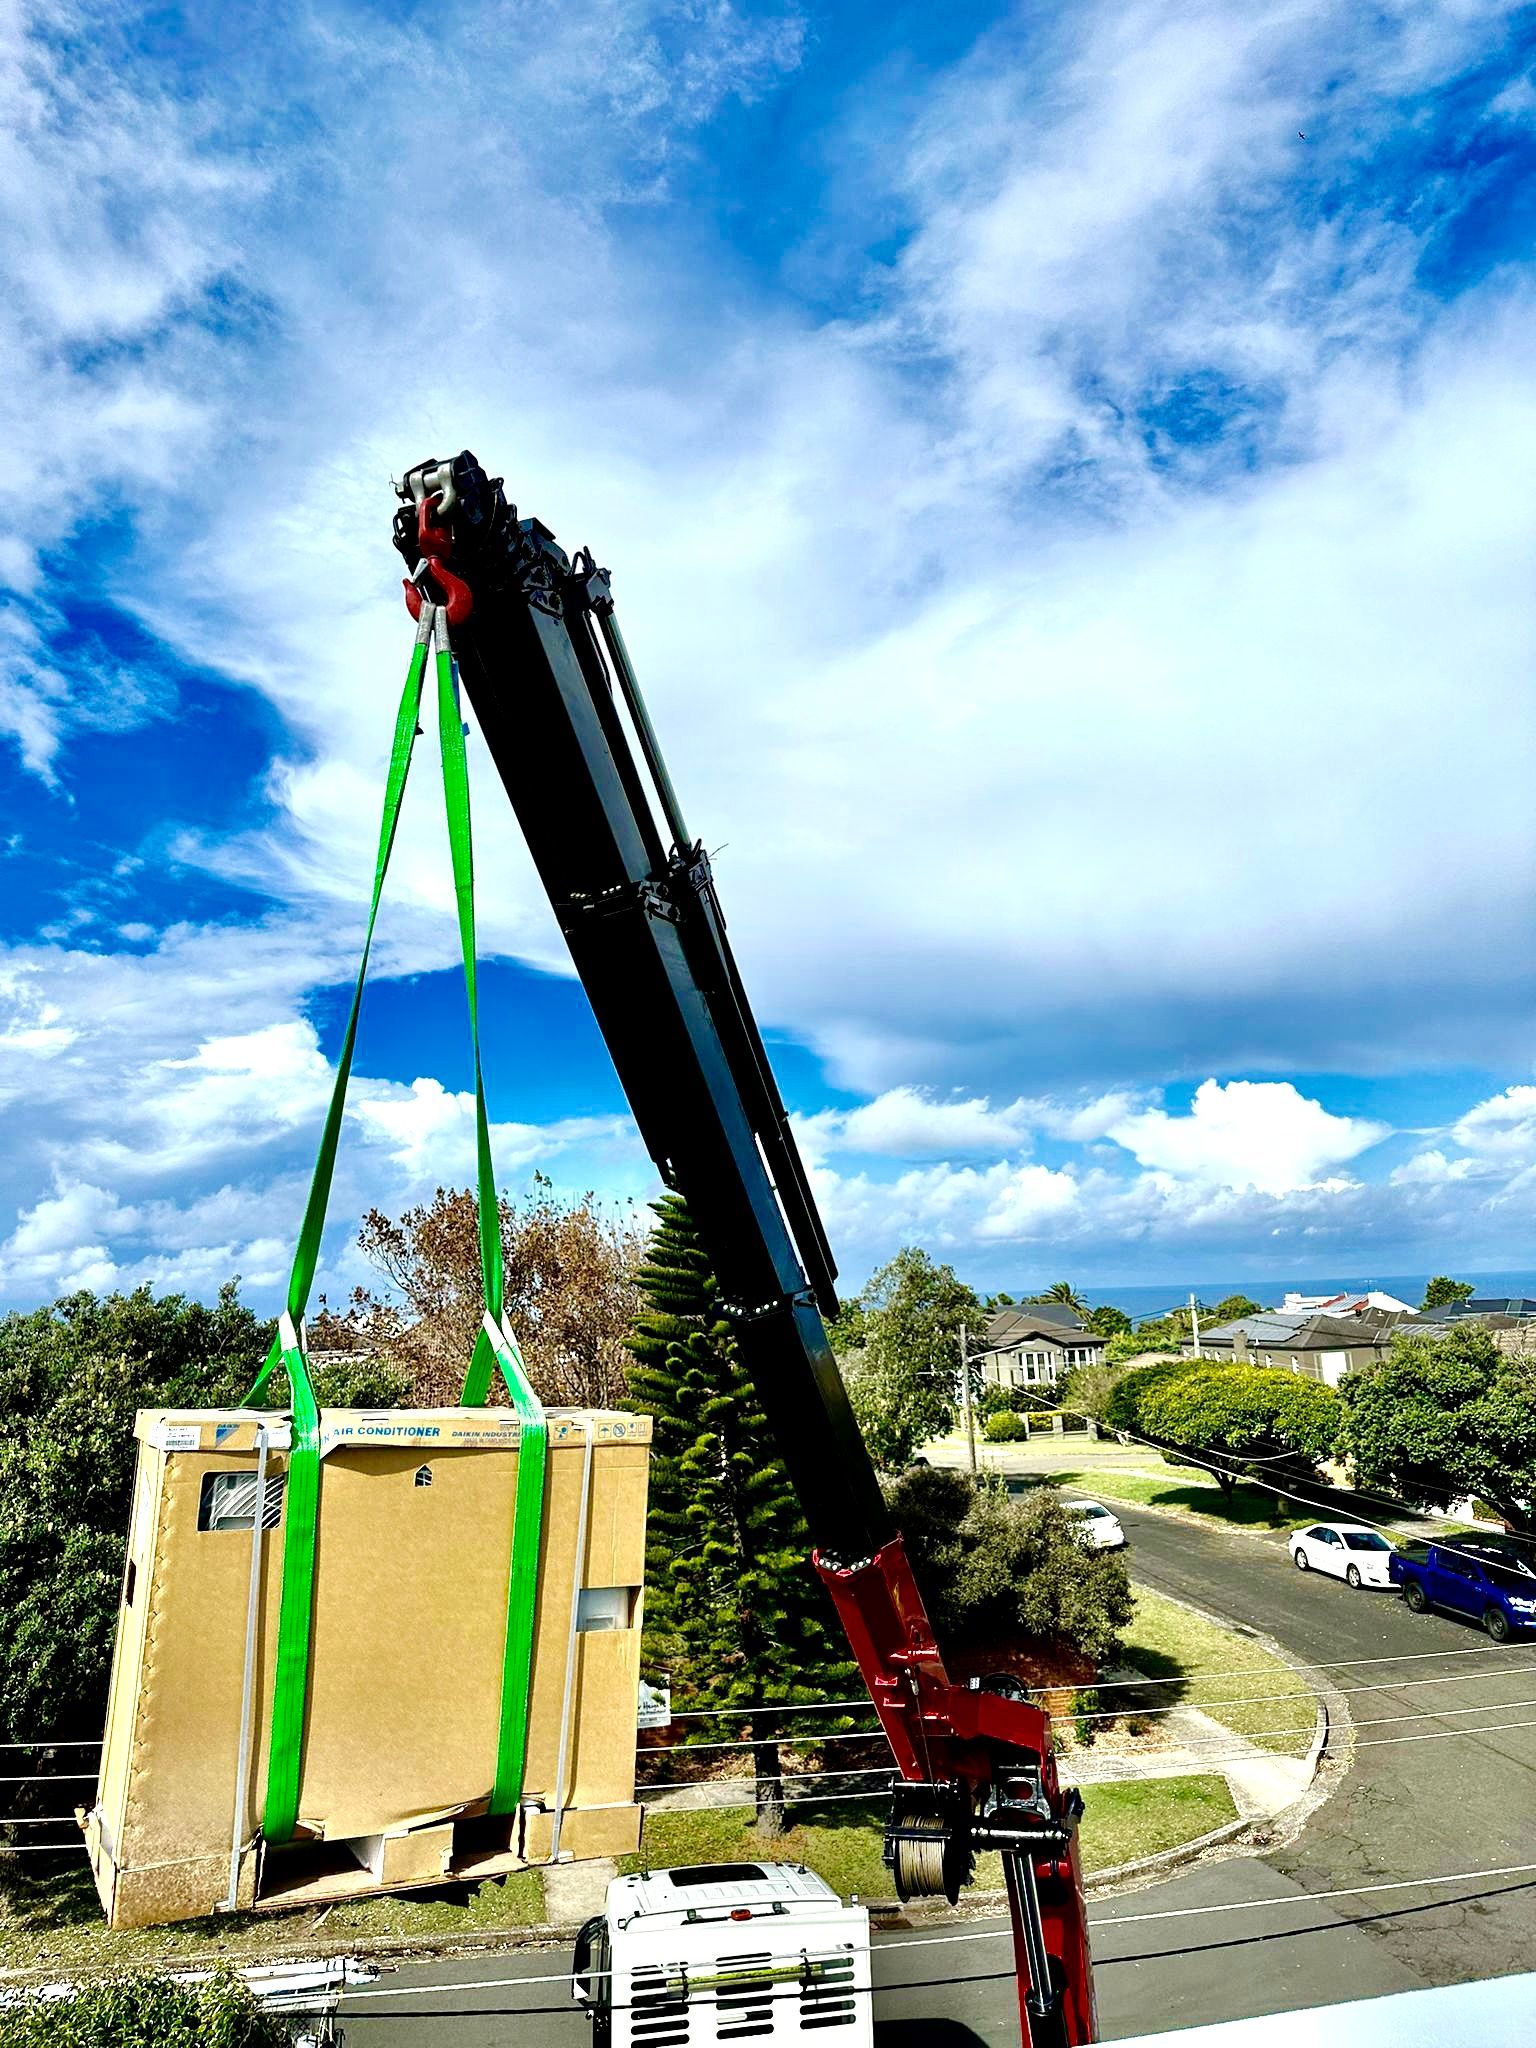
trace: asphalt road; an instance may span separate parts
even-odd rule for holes
[[[1282,1545],[1116,1505],[1131,1538],[1131,1566],[1138,1581],[1275,1636],[1299,1658],[1330,1666],[1356,1721],[1353,1767],[1292,1843],[1259,1857],[1238,1856],[1092,1906],[1101,2026],[1106,2039],[1527,1970],[1536,1952],[1536,1879],[1470,1881],[1445,1889],[1298,1905],[1286,1903],[1316,1891],[1536,1861],[1536,1728],[1497,1725],[1536,1721],[1536,1641],[1495,1651],[1474,1629],[1442,1616],[1413,1617],[1399,1601],[1295,1572]],[[583,2048],[587,2027],[561,1983],[533,1983],[568,1964],[563,1948],[432,1964],[391,1974],[343,2006],[348,2048],[505,2048]],[[1018,2040],[1009,1943],[994,1920],[876,1936],[876,2036],[881,2048],[1001,2048]],[[1183,1916],[1184,1907],[1237,1907],[1241,1910]],[[1413,1660],[1378,1665],[1343,1662],[1374,1657]]]

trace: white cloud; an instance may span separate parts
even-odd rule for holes
[[[1536,1160],[1536,1085],[1515,1085],[1473,1107],[1455,1123],[1450,1134],[1458,1144],[1480,1158],[1523,1162]]]
[[[929,1091],[898,1086],[851,1110],[826,1110],[795,1120],[796,1135],[807,1156],[822,1157],[831,1151],[909,1159],[966,1157],[981,1152],[994,1152],[1027,1142],[1033,1106],[1021,1100],[995,1109],[984,1097],[937,1099]]]
[[[1174,1115],[1162,1109],[1149,1109],[1124,1118],[1107,1132],[1145,1167],[1161,1169],[1182,1178],[1277,1195],[1312,1186],[1325,1179],[1325,1170],[1355,1157],[1388,1135],[1389,1126],[1332,1114],[1288,1083],[1235,1081],[1223,1084],[1209,1078],[1196,1091],[1188,1114]]]
[[[1072,1174],[1036,1165],[1001,1161],[984,1169],[941,1165],[912,1169],[887,1182],[862,1174],[843,1176],[825,1165],[811,1168],[813,1185],[845,1257],[872,1263],[903,1244],[920,1243],[943,1254],[993,1239],[1021,1243],[1054,1238],[1053,1226],[1076,1205],[1079,1190]]]
[[[473,1093],[448,1091],[433,1077],[418,1077],[408,1087],[376,1081],[361,1082],[349,1110],[368,1138],[382,1146],[393,1161],[418,1182],[472,1181],[475,1170],[475,1099]],[[497,1171],[503,1175],[543,1168],[573,1150],[606,1156],[614,1164],[643,1157],[638,1135],[628,1117],[572,1117],[541,1124],[493,1121],[489,1131]]]
[[[561,61],[530,75],[395,31],[375,52],[299,42],[295,63],[360,67],[325,136],[325,249],[254,233],[244,255],[313,375],[283,378],[268,445],[246,453],[241,494],[158,505],[142,514],[171,576],[138,602],[188,654],[262,687],[295,735],[271,785],[283,815],[276,830],[199,857],[262,878],[300,902],[361,887],[388,724],[378,701],[401,656],[382,480],[434,437],[516,465],[512,494],[614,563],[626,624],[691,814],[722,854],[721,882],[753,989],[768,1016],[834,1053],[839,1078],[860,1090],[984,1077],[993,1099],[1119,1072],[1391,1065],[1413,1057],[1502,1059],[1523,1027],[1528,829],[1513,735],[1528,727],[1529,513],[1509,451],[1536,444],[1532,305],[1504,279],[1449,312],[1411,284],[1420,244],[1410,220],[1337,207],[1320,227],[1321,195],[1399,126],[1392,93],[1420,93],[1498,34],[1491,18],[1442,10],[1417,30],[1334,6],[1094,7],[1058,42],[999,30],[940,84],[886,158],[916,230],[860,317],[823,325],[719,293],[608,228],[603,207],[669,168],[652,122],[691,124],[714,93],[763,91],[794,39],[711,16],[716,55],[670,71],[639,8],[561,26]],[[490,314],[437,336],[425,377],[395,224],[435,150],[395,105],[448,87],[467,114],[501,97],[567,184],[559,246],[480,233],[476,221],[543,217],[538,153],[469,160],[452,260]],[[476,812],[501,886],[485,911],[488,942],[557,968],[564,951],[493,781],[483,780]],[[1477,754],[1485,799],[1441,833],[1400,792],[1434,784],[1447,730]],[[433,806],[407,822],[398,891],[452,944]],[[1146,408],[1212,380],[1259,393],[1200,442],[1153,434]],[[1333,141],[1295,142],[1323,48],[1338,44]],[[541,374],[578,338],[589,374],[576,392]],[[235,351],[224,368],[246,409],[272,393]],[[582,92],[609,93],[600,47],[624,83],[612,133]],[[1187,786],[1197,732],[1200,803],[1148,805],[1148,793]],[[679,564],[730,564],[677,604]],[[335,292],[333,247],[348,248],[359,289]],[[906,378],[915,351],[936,375],[919,393]],[[837,504],[839,543],[828,549],[820,507]]]
[[[241,1172],[296,1213],[301,1131],[326,1085],[303,999],[350,969],[403,635],[384,479],[425,452],[475,445],[522,505],[613,562],[626,624],[690,817],[714,846],[738,952],[764,1018],[823,1048],[865,1106],[811,1122],[822,1155],[935,1162],[905,1193],[936,1230],[1123,1229],[1125,1243],[1375,1225],[1339,1174],[1373,1130],[1259,1080],[1184,1118],[1146,1104],[1148,1076],[1370,1069],[1524,1053],[1530,913],[1528,453],[1536,448],[1536,303],[1513,267],[1446,307],[1414,282],[1444,194],[1397,208],[1365,176],[1441,83],[1498,48],[1499,8],[1098,4],[1042,31],[1033,15],[998,29],[925,95],[915,126],[877,135],[858,175],[893,188],[903,251],[837,320],[696,261],[686,182],[702,121],[767,90],[798,61],[798,20],[608,2],[519,32],[515,11],[481,12],[470,37],[318,7],[274,39],[232,40],[189,88],[133,56],[126,9],[7,16],[0,152],[4,433],[15,475],[0,563],[30,608],[6,614],[0,716],[36,777],[58,775],[80,724],[108,717],[117,683],[53,659],[44,556],[67,549],[83,507],[111,506],[116,542],[100,585],[205,672],[260,691],[286,727],[268,782],[277,822],[235,842],[184,834],[175,856],[263,882],[286,906],[252,931],[170,931],[132,960],[64,941],[7,956],[30,1005],[0,1037],[0,1093],[15,1109],[0,1195],[31,1211],[64,1163],[168,1203],[169,1258],[267,1242],[271,1225],[194,1220]],[[381,944],[383,972],[446,965],[455,943],[436,801],[417,787],[407,810]],[[475,768],[486,946],[564,970],[560,935],[478,749]],[[371,1162],[404,1178],[464,1138],[464,1103],[431,1074],[363,1090]],[[437,320],[406,220],[441,176],[443,142],[421,106],[455,108],[454,217],[433,221],[432,274],[454,276],[459,317]],[[1016,1162],[1038,1137],[1076,1145],[1132,1134],[1139,1182]],[[889,1183],[856,1174],[836,1184],[858,1244],[904,1228]],[[506,1145],[599,1160],[610,1140],[516,1127]],[[1480,1158],[1523,1144],[1512,1103],[1456,1139]],[[1475,761],[1477,803],[1416,802]]]
[[[1439,1148],[1431,1148],[1415,1155],[1393,1168],[1389,1176],[1391,1185],[1409,1187],[1413,1186],[1436,1187],[1468,1178],[1475,1170],[1473,1161],[1466,1159],[1451,1159]]]
[[[0,961],[0,1100],[6,1100],[7,1144],[0,1156],[0,1215],[18,1219],[0,1254],[0,1298],[24,1306],[70,1285],[212,1287],[238,1270],[252,1289],[275,1290],[292,1256],[333,1076],[311,1023],[295,1010],[326,951],[342,944],[324,925],[172,931],[141,955],[112,955],[62,947],[15,949]],[[473,1096],[449,1092],[430,1074],[405,1085],[365,1073],[353,1075],[319,1285],[336,1291],[365,1276],[352,1243],[359,1215],[372,1204],[396,1214],[443,1183],[470,1184],[475,1168]],[[654,1176],[627,1118],[573,1117],[492,1126],[499,1183],[516,1189],[534,1168],[550,1170],[562,1186],[648,1195]],[[39,991],[52,988],[72,1026],[64,1032]],[[218,1015],[228,1028],[213,1037],[199,1034],[199,1019]]]
[[[21,1215],[14,1231],[0,1248],[0,1288],[10,1294],[31,1289],[52,1294],[80,1288],[101,1289],[114,1283],[118,1270],[103,1241],[110,1235],[135,1228],[139,1219],[107,1189],[75,1181],[40,1201]]]

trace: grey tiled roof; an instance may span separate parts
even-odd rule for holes
[[[1057,1315],[1043,1313],[1034,1305],[997,1311],[989,1318],[985,1339],[989,1346],[1011,1346],[1032,1341],[1064,1346],[1103,1346],[1106,1340],[1085,1329],[1074,1315],[1069,1323]]]
[[[1249,1344],[1276,1345],[1284,1343],[1309,1318],[1300,1312],[1264,1311],[1202,1332],[1202,1341],[1233,1341],[1238,1333],[1243,1333]]]
[[[1463,1302],[1445,1305],[1424,1311],[1420,1321],[1441,1323],[1463,1319],[1470,1316],[1496,1315],[1524,1319],[1536,1317],[1536,1300],[1525,1297],[1500,1298],[1474,1297]]]

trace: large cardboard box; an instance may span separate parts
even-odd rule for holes
[[[552,1409],[523,1800],[515,1815],[487,1813],[494,1781],[519,1426],[506,1409],[324,1410],[310,1674],[296,1842],[277,1848],[260,1840],[285,1525],[286,1414],[250,1410],[142,1413],[127,1563],[96,1804],[81,1817],[99,1890],[112,1927],[151,1925],[233,1907],[274,1907],[491,1874],[558,1857],[615,1854],[639,1846],[634,1760],[642,1612],[649,1417]],[[263,1527],[255,1531],[259,1428],[268,1437]]]

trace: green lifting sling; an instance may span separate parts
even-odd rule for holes
[[[486,1311],[464,1382],[462,1403],[481,1406],[488,1400],[492,1365],[498,1370],[520,1424],[496,1765],[490,1812],[511,1812],[521,1795],[526,1752],[528,1701],[547,1459],[547,1424],[505,1316],[499,1209],[491,1155],[479,1039],[472,850],[465,734],[443,612],[424,606],[396,719],[364,946],[278,1333],[244,1404],[257,1405],[274,1370],[285,1372],[291,1389],[292,1435],[286,1484],[285,1531],[263,1833],[272,1845],[290,1841],[297,1823],[313,1613],[315,1547],[320,1475],[319,1410],[300,1334],[322,1241],[372,939],[420,719],[427,656],[434,639],[444,795],[453,865],[476,1086],[478,1224]]]

